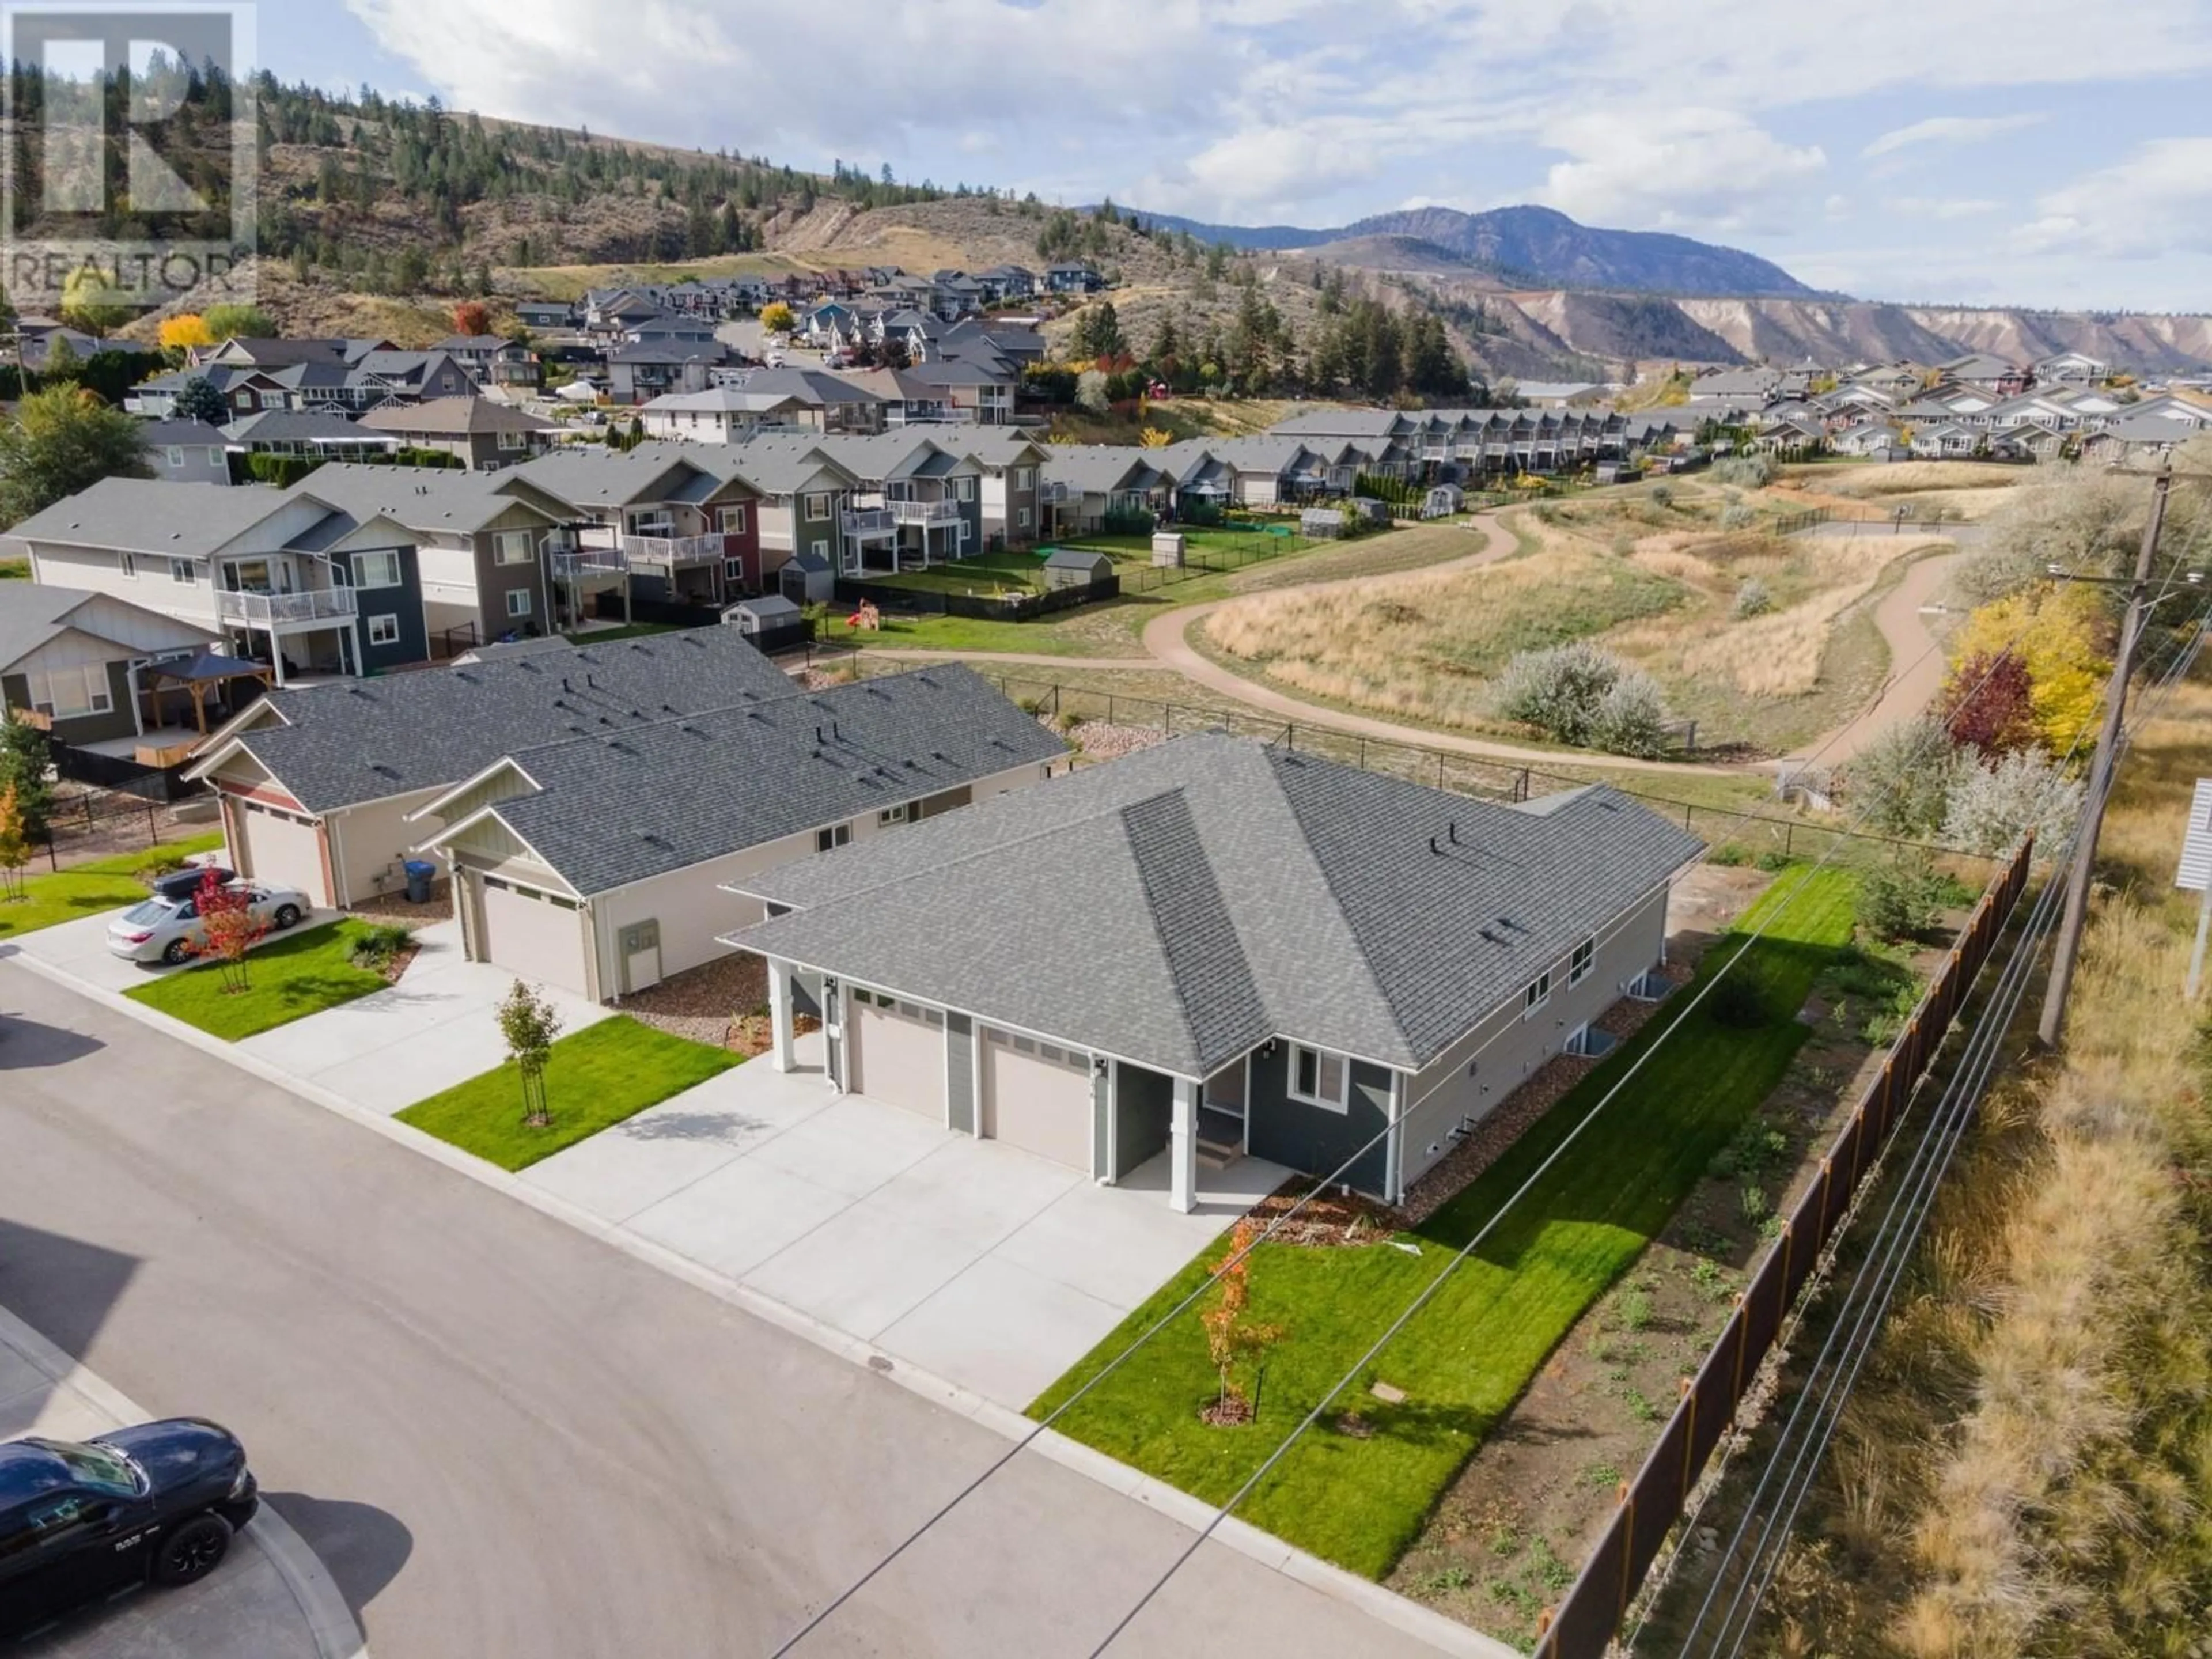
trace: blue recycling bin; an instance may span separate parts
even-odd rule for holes
[[[432,884],[436,874],[436,866],[430,861],[410,860],[405,861],[404,866],[406,881],[406,897],[411,903],[424,903],[430,899]]]

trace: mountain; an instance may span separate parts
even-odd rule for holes
[[[1240,248],[1278,251],[1297,249],[1323,252],[1334,244],[1381,239],[1416,240],[1493,271],[1517,276],[1535,286],[1556,285],[1699,295],[1812,297],[1812,289],[1770,261],[1743,252],[1668,234],[1614,230],[1583,226],[1563,213],[1539,206],[1513,206],[1471,214],[1437,206],[1371,216],[1340,228],[1310,230],[1285,226],[1234,228],[1142,212],[1143,218],[1165,227]],[[1337,256],[1332,263],[1364,264],[1366,260]]]

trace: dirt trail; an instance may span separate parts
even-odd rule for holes
[[[1778,765],[1787,768],[1816,754],[1822,767],[1839,767],[1862,751],[1888,727],[1917,716],[1929,707],[1942,689],[1947,672],[1947,660],[1923,611],[1966,554],[1961,550],[1920,557],[1909,566],[1897,586],[1878,603],[1874,617],[1890,655],[1891,672],[1874,702],[1838,729],[1800,747]]]

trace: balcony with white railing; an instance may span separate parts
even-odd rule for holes
[[[277,632],[327,627],[351,622],[356,612],[356,597],[350,587],[335,586],[325,589],[275,594],[223,590],[217,592],[218,617],[223,621]]]
[[[894,501],[888,504],[896,523],[901,525],[916,525],[930,527],[956,524],[961,517],[957,501],[941,500],[938,501]]]
[[[848,536],[861,537],[887,536],[895,532],[896,524],[889,507],[847,508],[841,515],[842,528]]]
[[[664,567],[711,562],[723,556],[724,541],[719,535],[683,536],[625,535],[622,538],[621,551],[633,562]]]
[[[631,562],[624,550],[613,546],[562,544],[548,541],[552,574],[557,580],[575,580],[619,576],[628,572]]]

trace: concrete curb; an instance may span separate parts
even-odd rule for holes
[[[264,1503],[249,1526],[248,1535],[270,1559],[301,1612],[322,1659],[369,1659],[369,1650],[364,1636],[325,1565],[271,1504]],[[0,1343],[15,1348],[57,1385],[70,1389],[120,1425],[152,1420],[153,1415],[5,1309],[0,1309]]]
[[[578,1231],[1013,1442],[1036,1434],[1027,1448],[1196,1532],[1213,1521],[1213,1507],[1053,1431],[1042,1431],[1024,1415],[956,1382],[935,1375],[583,1209],[398,1120],[368,1109],[167,1015],[81,978],[16,946],[0,954],[58,985],[192,1046]],[[1232,1516],[1214,1530],[1214,1540],[1261,1565],[1460,1659],[1521,1659],[1518,1650],[1304,1552]],[[325,1653],[326,1659],[366,1659],[366,1645]]]

